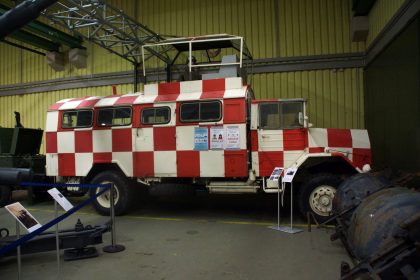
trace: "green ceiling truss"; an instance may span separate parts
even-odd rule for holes
[[[26,25],[22,30],[18,30],[12,33],[9,37],[21,42],[28,44],[34,47],[39,48],[45,51],[59,51],[60,46],[63,45],[67,46],[70,48],[80,48],[84,49],[83,44],[82,46],[83,40],[82,38],[73,36],[59,30],[41,22],[35,20]],[[10,9],[9,7],[0,4],[0,16]]]

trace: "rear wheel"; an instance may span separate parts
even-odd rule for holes
[[[299,207],[302,214],[306,216],[306,212],[312,212],[319,223],[327,220],[331,215],[332,209],[332,202],[334,198],[337,188],[342,181],[340,177],[330,174],[320,174],[314,176],[302,184],[299,194]]]
[[[130,181],[122,174],[118,172],[112,171],[109,171],[100,173],[93,178],[91,182],[93,184],[113,184],[114,188],[114,197],[115,215],[121,215],[127,212],[131,207],[133,203],[135,196],[134,189]],[[99,196],[94,200],[93,205],[95,209],[99,214],[104,215],[110,215],[110,190]],[[90,195],[91,197],[95,195],[100,192],[103,188],[91,188],[90,191]]]
[[[7,186],[0,186],[0,207],[2,207],[6,205],[10,202],[11,198],[12,191],[11,187]]]

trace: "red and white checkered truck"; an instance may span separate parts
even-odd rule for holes
[[[358,129],[343,129],[311,128],[306,115],[305,99],[279,99],[255,100],[251,86],[241,77],[220,77],[212,73],[204,74],[200,80],[146,84],[143,92],[103,97],[89,97],[60,100],[48,109],[46,127],[46,149],[47,175],[56,177],[63,182],[113,183],[116,189],[115,202],[117,215],[126,212],[135,201],[133,180],[153,188],[164,185],[171,188],[206,187],[210,193],[276,193],[279,185],[267,180],[275,167],[294,167],[298,169],[294,181],[294,187],[298,194],[298,203],[302,214],[311,211],[320,220],[325,219],[330,213],[336,188],[343,178],[367,168],[371,161],[370,143],[367,131]],[[105,194],[97,199],[94,204],[99,213],[106,214],[109,210],[109,196]],[[194,43],[204,41],[207,37],[194,38]],[[233,67],[242,67],[242,56],[239,63]],[[183,41],[190,45],[191,37]]]

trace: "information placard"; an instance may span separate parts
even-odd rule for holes
[[[19,202],[18,202],[5,206],[6,210],[30,233],[34,231],[42,226],[30,213],[27,209],[22,206]]]
[[[48,190],[48,192],[59,205],[66,211],[67,211],[74,207],[73,206],[61,193],[58,189],[54,188]]]
[[[226,147],[224,147],[228,150],[235,150],[240,149],[240,131],[239,126],[227,126],[226,131]]]
[[[210,127],[210,149],[213,150],[220,150],[224,148],[224,141],[225,137],[224,132],[224,128],[221,126]]]
[[[269,180],[274,181],[279,181],[279,177],[280,178],[282,173],[284,169],[281,167],[275,167],[275,168],[269,178]]]
[[[297,168],[295,167],[291,167],[286,170],[283,178],[283,182],[291,183],[292,182],[295,175],[297,171]]]
[[[194,130],[194,150],[208,150],[208,128],[206,127],[195,127]]]

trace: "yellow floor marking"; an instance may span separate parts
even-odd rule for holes
[[[178,218],[162,217],[140,216],[132,216],[128,215],[130,216],[125,216],[126,218],[137,219],[149,220],[168,221],[178,221],[176,222],[185,221],[189,221],[205,223],[210,222],[211,220],[199,219],[192,219]],[[276,225],[275,222],[263,222],[241,221],[219,220],[211,221],[213,222],[224,224],[245,225],[250,225],[269,226]],[[53,210],[33,208],[26,208],[30,211],[39,211],[43,212],[54,213],[55,211]],[[77,214],[88,215],[98,215],[93,212],[82,212],[78,211]],[[305,224],[293,224],[294,227],[305,228],[309,225]],[[326,225],[325,228],[335,228],[335,226],[331,225]],[[315,228],[318,226],[313,223],[311,226]],[[281,226],[288,226],[291,224],[281,224]],[[57,211],[61,214],[65,212],[62,211]]]

